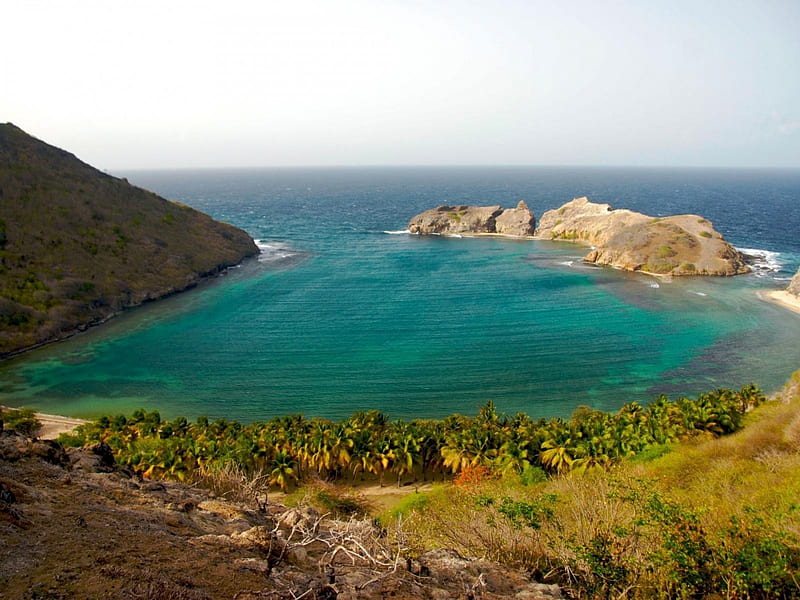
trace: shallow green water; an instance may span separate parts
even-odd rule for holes
[[[582,248],[566,244],[509,240],[423,237],[383,232],[402,228],[407,216],[432,199],[401,190],[382,204],[363,189],[357,193],[344,183],[336,194],[304,191],[301,198],[277,190],[227,197],[219,193],[204,203],[189,190],[182,200],[243,226],[266,243],[262,261],[253,261],[200,288],[133,311],[100,328],[0,365],[0,390],[5,404],[26,404],[45,412],[82,416],[157,408],[167,417],[208,415],[250,421],[293,412],[337,418],[358,410],[379,409],[395,417],[439,417],[456,412],[473,413],[489,398],[504,412],[524,411],[534,416],[568,415],[578,404],[611,410],[630,400],[647,402],[658,394],[693,394],[720,386],[737,387],[753,381],[768,390],[778,387],[800,363],[800,316],[760,300],[757,292],[775,288],[776,282],[753,276],[724,279],[685,279],[669,282],[581,264]],[[375,208],[365,218],[362,211],[367,204]]]

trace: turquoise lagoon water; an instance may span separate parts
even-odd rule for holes
[[[800,316],[762,300],[758,293],[783,287],[800,262],[800,174],[796,171],[738,171],[506,168],[283,169],[121,173],[133,182],[242,227],[259,240],[263,255],[194,290],[126,313],[107,325],[0,365],[0,391],[5,404],[31,406],[44,412],[88,417],[145,407],[169,417],[204,415],[251,421],[294,412],[339,419],[357,410],[379,409],[396,418],[439,417],[456,412],[473,413],[489,398],[505,413],[525,412],[533,416],[567,415],[580,404],[610,411],[631,400],[646,402],[663,392],[672,396],[753,383],[774,390],[800,365]],[[413,236],[401,232],[410,216],[429,207],[455,203],[515,205],[522,198],[539,214],[578,195],[655,215],[685,212],[704,214],[738,247],[764,250],[759,273],[729,279],[689,278],[669,282],[581,263],[582,248],[567,243]]]

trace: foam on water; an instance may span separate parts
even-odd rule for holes
[[[408,229],[405,229],[401,230],[394,230],[396,231],[388,230],[384,230],[383,232],[384,234],[395,235],[400,235],[409,234],[412,232]]]
[[[764,249],[746,248],[736,248],[739,252],[745,256],[748,263],[751,267],[756,275],[761,277],[770,275],[770,274],[779,272],[782,268],[782,264],[779,260],[781,253]]]
[[[253,240],[259,249],[260,253],[257,260],[261,263],[279,263],[296,257],[302,254],[302,252],[284,243],[258,239]]]

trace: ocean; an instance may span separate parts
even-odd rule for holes
[[[250,422],[293,413],[338,419],[360,410],[378,409],[393,418],[436,418],[455,413],[473,414],[489,399],[504,413],[524,412],[534,417],[567,416],[580,405],[611,411],[630,401],[647,403],[663,392],[671,397],[754,383],[768,391],[776,390],[800,364],[800,315],[762,300],[758,293],[785,287],[800,262],[800,170],[750,170],[505,167],[375,167],[115,172],[133,183],[242,227],[258,240],[262,255],[195,289],[131,311],[92,331],[0,363],[0,392],[3,404],[30,406],[42,412],[84,417],[157,409],[165,417],[206,415]],[[728,241],[761,257],[756,273],[732,278],[677,278],[671,282],[581,263],[585,248],[568,243],[505,239],[414,236],[404,232],[410,216],[441,204],[515,205],[523,199],[537,215],[584,194],[592,200],[655,215],[697,213],[711,220]]]

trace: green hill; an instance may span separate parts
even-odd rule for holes
[[[77,159],[74,155],[35,139],[10,123],[0,125],[0,358],[39,344],[61,339],[106,319],[124,309],[186,289],[202,279],[259,252],[249,235],[238,228],[216,221],[200,212],[129,184],[126,180],[109,176]]]

